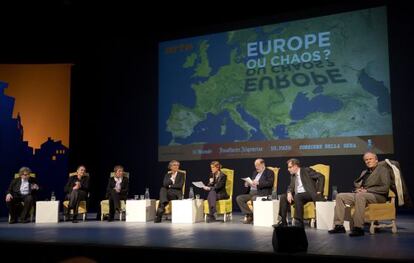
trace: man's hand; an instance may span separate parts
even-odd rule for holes
[[[293,196],[289,191],[287,194],[287,199],[289,203],[293,203],[291,202],[295,199],[293,199]]]
[[[354,192],[359,193],[366,193],[367,191],[365,188],[361,187],[355,190],[357,191]]]
[[[14,197],[10,194],[7,194],[6,197],[6,202],[10,202],[13,198]]]
[[[210,187],[206,186],[204,186],[203,189],[207,191],[210,191],[212,189]]]
[[[253,179],[252,186],[257,187],[259,184],[259,182],[255,180],[254,181]]]
[[[40,187],[36,184],[32,184],[31,187],[32,190],[38,190],[39,188]]]
[[[211,185],[214,181],[214,178],[212,177],[210,179],[209,177],[209,182]]]

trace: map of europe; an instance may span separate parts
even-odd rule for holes
[[[342,137],[392,134],[386,14],[385,8],[374,8],[359,11],[264,26],[184,39],[162,42],[159,47],[159,145],[178,145],[291,139]],[[247,66],[247,43],[257,41],[272,39],[287,39],[291,37],[326,31],[330,31],[330,46],[329,53],[314,47],[295,52],[319,52],[320,58],[305,62],[293,63],[286,62],[274,67],[269,63],[260,69],[249,70]],[[270,53],[262,57],[270,61],[275,54]],[[287,52],[282,56],[294,56],[294,52]]]

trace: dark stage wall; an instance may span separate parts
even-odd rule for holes
[[[324,0],[298,8],[293,6],[278,9],[267,8],[261,13],[252,14],[247,11],[232,15],[230,10],[215,10],[215,15],[208,15],[211,7],[203,14],[188,14],[181,11],[163,15],[163,19],[154,17],[125,16],[125,20],[117,21],[105,20],[105,16],[77,19],[74,7],[57,11],[52,17],[32,24],[28,23],[8,29],[14,37],[0,41],[0,63],[32,63],[69,62],[74,63],[72,75],[70,138],[70,166],[74,171],[77,165],[85,164],[91,175],[92,188],[90,204],[92,210],[96,210],[99,202],[104,196],[108,176],[114,165],[122,164],[131,175],[130,194],[143,194],[146,186],[150,188],[151,197],[158,198],[158,191],[168,163],[157,163],[158,131],[157,41],[174,38],[224,31],[230,29],[308,17],[368,7],[350,3],[326,4]],[[411,86],[412,79],[413,39],[414,32],[411,10],[401,4],[388,4],[389,36],[392,103],[395,155],[379,156],[399,160],[409,188],[414,190],[414,179],[409,172],[414,169],[411,158],[412,140],[414,129],[411,106],[414,96]],[[330,185],[337,185],[340,192],[352,190],[352,182],[364,166],[361,156],[330,156],[326,157],[304,157],[300,159],[304,165],[323,163],[331,165]],[[224,167],[235,169],[234,197],[243,191],[241,177],[249,176],[254,168],[252,159],[221,160]],[[187,186],[191,181],[206,180],[209,173],[209,160],[199,161],[183,161],[181,168],[188,171]],[[278,192],[285,191],[288,180],[285,158],[266,158],[267,165],[282,167],[280,174]],[[278,10],[283,13],[275,17],[274,10]]]

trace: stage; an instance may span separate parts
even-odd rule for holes
[[[390,229],[385,229],[371,236],[366,228],[365,236],[359,237],[350,237],[346,234],[329,235],[327,231],[306,227],[306,232],[309,244],[308,252],[291,255],[274,253],[272,245],[273,227],[258,227],[241,223],[242,214],[234,214],[232,222],[217,221],[213,223],[181,224],[173,224],[169,221],[164,221],[158,225],[152,222],[144,223],[129,223],[122,221],[107,222],[96,221],[94,215],[90,213],[88,221],[75,224],[68,222],[61,222],[57,224],[8,224],[4,218],[0,224],[0,241],[3,249],[20,247],[19,251],[28,251],[20,256],[36,257],[43,262],[59,261],[69,257],[78,256],[84,256],[102,262],[137,255],[162,258],[174,255],[216,257],[234,257],[242,261],[259,257],[315,257],[319,260],[325,261],[350,261],[355,259],[368,261],[379,260],[392,260],[407,261],[414,260],[414,215],[405,213],[397,216],[398,234],[392,234]]]

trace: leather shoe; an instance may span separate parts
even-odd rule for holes
[[[11,220],[10,219],[9,224],[14,224],[18,222],[15,220]]]
[[[363,236],[364,234],[364,230],[362,228],[358,227],[354,227],[349,235],[349,236],[353,237],[358,236]]]
[[[157,215],[154,220],[154,223],[161,223],[161,216],[159,216]]]
[[[244,224],[252,224],[253,222],[253,216],[251,215],[246,215],[246,217],[243,223]]]
[[[304,223],[301,221],[296,220],[294,224],[295,227],[304,228]]]
[[[213,215],[208,215],[207,218],[206,222],[209,223],[217,221],[216,220],[215,216]]]
[[[79,222],[75,217],[72,221],[72,223],[78,223]]]
[[[346,231],[343,225],[335,225],[335,227],[331,230],[330,230],[327,232],[331,234],[338,233],[345,233]]]
[[[113,222],[114,221],[114,217],[108,217],[108,221],[107,219],[108,222]]]

